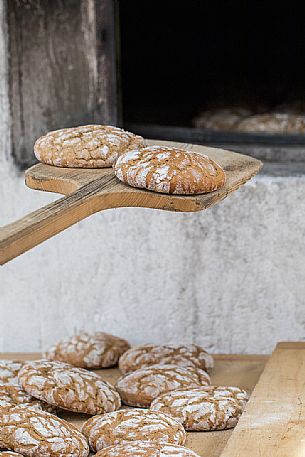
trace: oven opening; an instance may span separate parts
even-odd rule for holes
[[[167,1],[141,2],[131,0],[119,2],[120,18],[122,98],[122,109],[124,125],[140,133],[157,138],[209,143],[249,143],[301,145],[305,143],[305,50],[304,5],[297,2],[227,0],[219,1],[193,1],[183,2]]]

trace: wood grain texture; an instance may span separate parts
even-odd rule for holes
[[[260,379],[253,392],[250,400],[221,457],[240,457],[244,456],[259,457],[300,457],[305,455],[304,427],[305,423],[305,391],[304,387],[305,373],[305,343],[280,343],[270,358]]]
[[[196,145],[186,145],[182,143],[156,142],[161,144],[185,147],[191,150],[208,155],[215,160],[225,169],[227,180],[225,186],[212,193],[193,196],[173,196],[134,188],[124,184],[115,177],[112,168],[87,170],[81,169],[64,169],[42,164],[35,165],[26,172],[26,184],[33,189],[55,192],[68,195],[28,215],[23,218],[0,229],[0,264],[3,264],[85,218],[99,211],[112,208],[127,207],[142,207],[174,211],[184,211],[189,212],[202,210],[210,207],[224,199],[229,194],[236,190],[258,172],[262,166],[261,162],[248,156],[238,154],[228,151]],[[147,144],[156,144],[151,139]]]
[[[251,392],[256,384],[263,370],[268,357],[263,355],[215,355],[215,367],[212,373],[212,383],[216,385],[235,385],[245,389]],[[197,452],[199,456],[206,457],[219,457],[232,433],[232,429],[224,431],[208,432],[188,432],[186,446]],[[0,358],[19,360],[32,360],[39,358],[40,354],[9,353],[3,354],[0,353]],[[120,374],[117,369],[96,370],[105,379],[114,385]],[[86,418],[84,415],[65,412],[60,415],[78,426],[80,426]]]
[[[22,168],[34,163],[35,158],[32,152],[35,139],[50,130],[90,123],[108,123],[112,124],[117,122],[117,94],[114,22],[114,0],[10,0],[7,1],[9,36],[9,53],[10,59],[9,74],[13,155],[17,164]]]

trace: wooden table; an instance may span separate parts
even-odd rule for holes
[[[235,385],[246,389],[252,393],[249,401],[235,429],[225,431],[188,433],[186,446],[194,450],[201,457],[305,457],[305,343],[278,343],[271,357],[251,355],[215,355],[216,364],[212,376],[212,384],[217,385]],[[104,379],[114,383],[119,375],[118,369],[98,370]],[[39,354],[0,354],[0,358],[10,358],[22,360],[39,358]],[[83,414],[63,413],[63,417],[79,426],[85,418]]]
[[[268,357],[263,355],[215,355],[215,368],[211,376],[213,385],[235,385],[243,388],[251,392],[258,381],[258,380],[265,366]],[[232,433],[232,430],[216,432],[206,432],[188,433],[186,446],[192,449],[201,456],[208,457],[219,457]],[[0,354],[0,358],[20,360],[31,360],[39,358],[40,354],[32,354],[8,353]],[[119,376],[119,371],[116,369],[106,369],[96,371],[101,374],[104,379],[112,383],[114,383]],[[60,416],[79,425],[80,425],[85,418],[83,414],[65,413]],[[243,457],[252,457],[246,455]]]

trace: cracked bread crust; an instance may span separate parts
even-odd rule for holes
[[[150,409],[153,411],[159,411],[170,415],[182,424],[186,430],[202,431],[221,430],[232,428],[236,425],[243,410],[247,396],[246,392],[238,388],[222,387],[212,387],[207,388],[181,389],[163,394],[152,402]]]
[[[13,385],[18,386],[19,384],[18,379],[18,375],[19,371],[23,365],[23,363],[17,361],[9,360],[0,360],[0,386],[7,385]]]
[[[305,132],[305,115],[298,115],[291,113],[266,113],[264,114],[259,114],[244,118],[235,126],[235,131],[242,132],[261,132],[268,133],[291,134],[299,134]]]
[[[113,386],[104,380],[98,375],[92,372],[63,363],[63,362],[40,360],[41,361],[27,362],[19,372],[19,380],[24,390],[34,397],[46,402],[57,407],[71,411],[80,412],[93,415],[117,410],[121,405],[120,397]]]
[[[131,186],[168,194],[188,195],[205,193],[214,191],[223,186],[225,182],[225,173],[219,165],[207,156],[197,153],[181,149],[162,146],[150,146],[145,148],[132,150],[121,155],[116,162],[114,166],[114,170],[118,179]]]
[[[123,375],[117,382],[116,387],[124,404],[131,406],[148,407],[154,399],[167,392],[181,388],[189,388],[210,385],[210,376],[204,371],[194,367],[181,367],[173,365],[163,365],[159,364],[137,370]]]
[[[54,414],[56,412],[56,408],[49,404],[39,400],[33,397],[23,390],[21,387],[15,386],[5,385],[7,386],[0,386],[0,407],[11,407],[20,406],[33,409],[46,411]]]
[[[69,457],[73,456],[82,457],[87,457],[89,453],[87,441],[77,428],[62,419],[43,411],[37,411],[20,407],[14,408],[0,408],[0,447],[10,449],[25,456],[36,457]]]
[[[56,360],[68,363],[76,367],[85,368],[105,368],[117,365],[120,356],[130,348],[129,343],[124,339],[102,332],[96,332],[92,334],[85,332],[80,332],[80,333],[69,338],[64,339],[48,350],[44,356],[49,360]]]
[[[131,149],[144,147],[144,142],[143,138],[132,133],[113,126],[101,125],[86,125],[77,127],[67,128],[50,132],[38,139],[34,146],[34,152],[38,160],[46,164],[62,167],[85,168],[100,168],[111,167],[117,159],[119,155]]]
[[[203,395],[205,391],[207,395],[212,395],[215,399],[226,398],[232,398],[236,400],[240,405],[243,410],[246,404],[249,399],[249,394],[245,390],[238,387],[232,386],[207,386],[199,389],[197,391],[202,392]]]
[[[182,345],[163,345],[147,344],[145,345],[136,346],[131,348],[122,355],[119,361],[119,369],[124,374],[142,368],[157,364],[169,364],[187,367],[196,367],[206,371],[210,371],[214,365],[213,357],[202,348],[199,346],[194,344]]]
[[[108,446],[127,443],[138,440],[142,440],[166,444],[167,443],[182,445],[185,443],[186,437],[185,431],[181,424],[168,415],[162,413],[138,409],[122,410],[100,416],[95,416],[87,420],[82,427],[82,433],[87,437],[90,446],[93,451],[98,451]]]
[[[196,453],[182,446],[169,444],[163,444],[153,443],[145,441],[133,441],[135,442],[125,444],[107,447],[107,448],[103,450],[98,452],[95,457],[164,457],[199,457]]]

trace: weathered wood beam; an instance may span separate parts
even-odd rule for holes
[[[12,154],[17,164],[23,168],[34,162],[33,145],[35,139],[48,130],[88,123],[117,123],[117,92],[115,26],[115,6],[113,0],[7,0],[7,15],[9,42],[9,84],[12,133]]]

